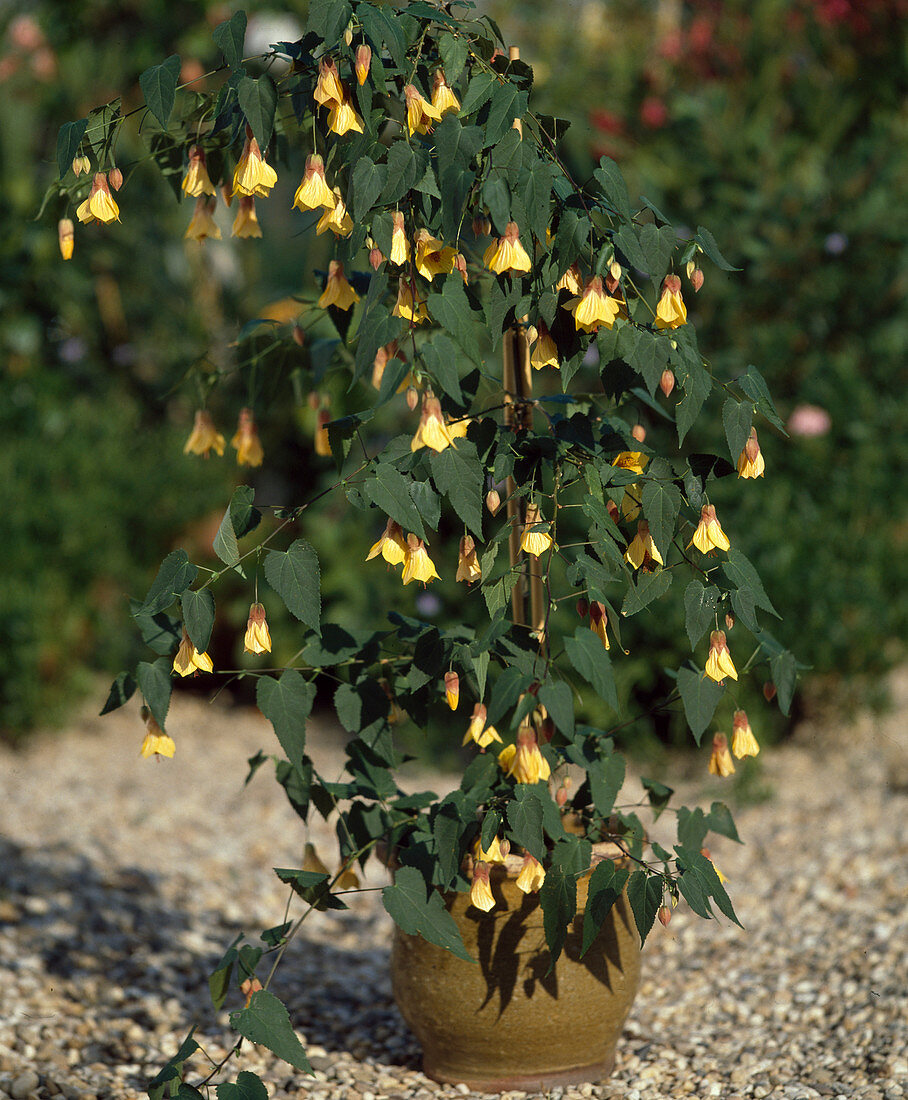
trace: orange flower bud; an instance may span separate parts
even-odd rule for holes
[[[376,247],[370,248],[369,257],[369,262],[373,270],[377,271],[381,264],[384,262],[385,258],[382,252]]]
[[[577,614],[581,619],[585,619],[589,611],[590,605],[588,599],[580,597],[577,602],[576,606]]]
[[[74,225],[71,219],[65,218],[58,221],[58,241],[61,254],[63,259],[67,260],[71,259],[74,249]]]
[[[665,369],[662,373],[659,385],[661,390],[666,397],[670,396],[675,386],[675,376],[671,370]]]
[[[357,47],[355,54],[355,71],[359,84],[363,85],[368,77],[371,63],[371,50],[368,45],[364,44]]]
[[[298,346],[302,347],[305,345],[306,337],[305,332],[299,324],[295,324],[292,328],[291,332],[293,340]]]
[[[108,174],[108,179],[109,183],[115,190],[119,190],[122,186],[123,182],[122,172],[116,166]]]
[[[307,396],[307,403],[310,409],[317,411],[321,405],[320,395],[316,391],[311,391]]]
[[[668,906],[661,906],[658,912],[658,918],[663,927],[667,927],[671,919],[672,914],[671,910]]]
[[[619,509],[616,503],[609,499],[606,504],[606,510],[615,523],[620,522],[621,517]]]
[[[447,703],[452,711],[457,709],[459,698],[459,677],[456,671],[450,670],[445,674],[444,683]]]
[[[419,402],[419,391],[413,386],[408,386],[406,392],[406,402],[410,411],[415,411]]]
[[[501,502],[499,494],[495,489],[490,489],[485,498],[486,507],[493,516],[496,515],[501,505]]]
[[[763,686],[763,695],[767,702],[771,702],[776,696],[776,687],[773,681],[766,681]]]
[[[734,627],[735,623],[735,617],[730,613],[726,613],[725,618],[726,628],[730,630]]]
[[[695,292],[699,292],[704,282],[704,275],[701,269],[695,266],[692,260],[688,265],[687,275]]]
[[[473,217],[472,227],[474,236],[478,237],[491,235],[492,227],[490,219],[480,213]]]
[[[646,437],[646,428],[641,424],[636,424],[632,429],[632,437],[639,442],[643,442]]]

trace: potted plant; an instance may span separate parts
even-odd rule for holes
[[[263,946],[232,944],[210,981],[215,1006],[242,994],[230,1021],[239,1038],[264,1044],[302,1070],[310,1067],[286,1010],[268,987],[275,968],[309,911],[342,907],[359,869],[379,851],[393,870],[382,901],[398,927],[394,985],[404,1013],[426,1046],[427,1071],[488,1088],[593,1079],[606,1073],[636,985],[640,943],[681,897],[700,915],[738,918],[703,844],[709,831],[738,839],[726,805],[677,810],[677,845],[649,844],[637,807],[619,800],[626,766],[612,736],[622,721],[614,672],[628,620],[681,606],[692,658],[668,673],[672,685],[660,708],[682,711],[698,744],[717,711],[734,736],[715,735],[709,770],[726,776],[737,758],[760,751],[732,689],[739,676],[767,667],[786,710],[795,685],[795,661],[757,621],[775,609],[709,495],[719,479],[763,476],[755,415],[782,429],[762,377],[752,366],[734,379],[716,379],[700,352],[684,295],[701,288],[703,261],[732,271],[707,229],[680,235],[654,203],[631,201],[618,165],[604,156],[589,179],[576,180],[559,152],[567,122],[531,110],[532,70],[471,5],[313,0],[303,37],[244,60],[246,16],[239,10],[212,34],[224,61],[203,90],[180,84],[176,54],[141,74],[144,103],[125,115],[118,100],[61,129],[56,150],[61,174],[45,201],[58,209],[61,255],[73,257],[76,224],[116,223],[130,192],[116,163],[119,134],[131,113],[141,117],[151,160],[195,205],[185,235],[192,243],[223,237],[218,211],[232,202],[233,237],[261,237],[256,210],[295,158],[306,159],[293,199],[302,223],[334,245],[320,294],[300,294],[287,324],[254,320],[239,333],[236,371],[194,367],[202,393],[235,401],[240,419],[232,441],[240,466],[261,466],[269,413],[259,381],[271,363],[293,362],[292,395],[314,390],[314,460],[337,473],[268,509],[250,485],[235,489],[205,563],[178,549],[167,557],[133,616],[153,656],[115,679],[104,713],[142,694],[146,727],[143,756],[173,756],[166,724],[172,689],[185,676],[220,676],[208,654],[220,585],[245,583],[250,601],[242,675],[256,679],[256,702],[277,736],[276,777],[303,822],[316,813],[336,821],[340,848],[333,873],[316,857],[276,873],[307,905],[300,918],[262,932]],[[320,508],[339,499],[360,516],[361,545],[349,551],[361,570],[400,569],[401,606],[352,631],[323,615],[320,591]],[[445,706],[457,713],[471,755],[458,789],[444,797],[401,790],[396,727],[404,714],[420,727]],[[334,783],[319,773],[306,749],[306,726],[319,685],[332,682],[339,723],[349,732],[346,778]],[[150,1096],[187,1095],[218,1079],[224,1096],[263,1095],[261,1083],[246,1071],[231,1085],[225,1063],[196,1078],[186,1065],[197,1046],[191,1034],[151,1083]],[[451,577],[470,597],[442,626],[415,612],[410,592]],[[262,668],[254,656],[272,652],[268,602],[281,601],[297,622],[293,659],[280,668]],[[532,1034],[532,1021],[567,1020],[581,1042],[567,1061]],[[224,453],[226,441],[203,403],[186,444],[190,454]],[[693,449],[689,441],[720,405],[728,456]],[[316,391],[332,374],[344,380],[344,415],[332,416]],[[669,805],[671,788],[645,779],[646,802],[656,817]],[[443,981],[455,982],[455,1012],[444,1006]],[[580,722],[591,698],[606,721]]]

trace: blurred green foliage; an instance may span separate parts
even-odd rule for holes
[[[716,371],[736,375],[751,361],[764,373],[785,417],[798,414],[812,435],[759,430],[768,470],[764,481],[716,486],[715,504],[735,494],[737,522],[729,537],[756,561],[785,623],[770,628],[816,670],[815,684],[858,674],[880,675],[900,654],[905,631],[905,562],[903,349],[906,343],[905,117],[897,89],[902,63],[894,0],[861,6],[763,0],[688,3],[584,0],[567,21],[560,6],[498,0],[485,5],[535,68],[543,107],[573,120],[571,173],[584,180],[603,151],[619,161],[631,184],[674,218],[703,216],[740,272],[727,276],[705,262],[705,287],[683,290]],[[157,560],[181,540],[199,562],[210,556],[210,538],[175,525],[223,508],[233,484],[248,480],[267,503],[289,503],[332,476],[333,463],[312,454],[315,413],[305,402],[310,386],[332,396],[332,416],[344,412],[344,386],[321,377],[318,341],[299,352],[287,328],[259,329],[235,348],[240,327],[279,297],[283,320],[296,312],[288,294],[313,295],[312,267],[325,266],[325,246],[301,247],[289,206],[306,151],[294,151],[273,201],[260,207],[265,242],[226,242],[188,250],[179,239],[191,210],[140,165],[145,146],[134,125],[124,126],[117,156],[126,177],[119,226],[76,232],[76,261],[62,264],[50,225],[67,211],[51,208],[35,223],[39,195],[56,173],[53,157],[58,126],[124,90],[127,111],[143,68],[179,51],[187,80],[218,65],[210,28],[237,7],[265,14],[265,4],[45,1],[25,6],[7,22],[0,66],[0,209],[3,215],[0,338],[7,568],[0,598],[11,626],[0,639],[0,729],[9,737],[58,714],[86,669],[123,667],[136,641],[125,596],[142,594]],[[382,523],[341,508],[317,534],[331,616],[353,627],[387,607],[443,621],[482,599],[447,582],[418,595],[377,563],[358,568]],[[267,455],[264,470],[242,476],[229,453],[208,463],[180,454],[193,414],[215,374],[225,381],[209,405],[228,439],[239,407],[254,402]],[[648,617],[627,634],[628,658],[616,664],[622,698],[637,706],[660,693],[660,667],[677,667],[680,625]],[[213,652],[219,668],[237,662],[250,592],[239,580],[230,602],[221,602]],[[255,374],[256,353],[276,337],[287,349],[280,377]],[[452,575],[459,532],[441,529],[432,552],[442,574]],[[299,12],[275,23],[262,18],[256,50],[291,33]],[[294,654],[277,609],[269,606],[279,663]],[[403,406],[371,427],[393,435],[408,428]],[[676,735],[669,717],[652,718],[663,739]],[[459,741],[460,718],[442,736]],[[293,404],[286,401],[286,374],[295,386]]]

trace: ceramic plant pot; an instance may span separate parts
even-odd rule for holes
[[[507,866],[493,865],[490,882],[497,906],[487,914],[472,906],[467,893],[447,894],[446,903],[461,932],[466,948],[479,964],[470,964],[417,936],[407,935],[396,927],[391,961],[393,994],[404,1018],[422,1045],[424,1073],[442,1083],[465,1083],[477,1091],[534,1090],[604,1079],[613,1070],[615,1047],[639,984],[640,944],[626,894],[613,906],[590,950],[580,959],[589,873],[577,881],[578,914],[570,928],[565,947],[551,974],[538,894],[525,895],[515,885],[523,860],[510,856]],[[593,865],[617,853],[613,845],[594,845]]]

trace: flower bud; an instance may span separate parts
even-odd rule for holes
[[[496,515],[501,505],[500,497],[498,493],[495,489],[491,489],[487,494],[485,500],[486,506],[491,515]]]
[[[730,613],[726,613],[725,618],[726,628],[730,630],[734,627],[735,623],[735,617]]]
[[[344,33],[344,39],[345,45],[349,47],[352,43],[353,39],[353,35],[351,27],[350,28],[349,24]]]
[[[641,424],[635,424],[631,433],[634,439],[640,442],[644,442],[646,435],[646,428]]]
[[[671,370],[665,369],[662,373],[659,385],[661,390],[666,397],[670,396],[675,386],[675,376]]]
[[[307,397],[307,401],[308,407],[314,411],[319,409],[321,404],[319,394],[315,391],[310,391]]]
[[[658,911],[658,918],[663,927],[667,927],[671,919],[672,913],[670,907],[662,905]]]
[[[83,166],[83,157],[79,156],[75,156],[72,162],[72,170],[75,176],[78,177],[84,169]]]
[[[419,391],[412,385],[407,387],[406,394],[406,402],[410,411],[415,411],[419,403]]]
[[[445,674],[444,683],[447,703],[452,711],[457,709],[459,698],[459,677],[457,671],[450,670]]]
[[[293,340],[298,346],[303,347],[305,344],[306,337],[304,329],[299,324],[295,324],[291,331]]]
[[[767,702],[771,702],[775,698],[777,689],[773,681],[766,681],[763,686],[763,695]]]
[[[621,521],[621,517],[619,509],[616,503],[609,499],[606,504],[606,509],[609,515],[616,524]]]
[[[372,247],[369,253],[369,262],[373,270],[377,271],[381,264],[384,262],[385,258],[382,252],[376,247]]]
[[[61,254],[63,259],[67,260],[71,259],[74,249],[74,224],[70,218],[63,218],[58,223],[58,241]]]
[[[480,213],[473,217],[472,228],[475,236],[478,237],[491,235],[492,228],[490,219]]]
[[[577,614],[581,619],[585,619],[589,611],[589,601],[585,598],[582,597],[577,600],[576,606]]]
[[[688,277],[695,292],[699,292],[704,282],[704,275],[701,269],[695,267],[691,272],[689,263]]]
[[[240,986],[240,990],[246,997],[245,1006],[248,1007],[251,1001],[252,995],[256,992],[260,991],[264,988],[258,978],[252,977],[244,980]]]
[[[622,271],[620,265],[616,262],[612,262],[609,268],[609,272],[606,276],[605,281],[606,288],[609,294],[613,294],[618,287]]]
[[[466,261],[465,257],[460,252],[455,256],[454,263],[454,268],[461,276],[465,285],[469,282]]]
[[[363,85],[368,77],[371,63],[371,50],[368,45],[364,44],[357,47],[355,54],[355,71],[359,84]]]
[[[570,777],[564,777],[561,785],[556,792],[555,797],[556,803],[560,809],[564,807],[568,799],[568,795],[571,784],[571,781]]]
[[[123,181],[122,173],[116,166],[108,174],[108,180],[110,185],[117,191],[122,187]]]

